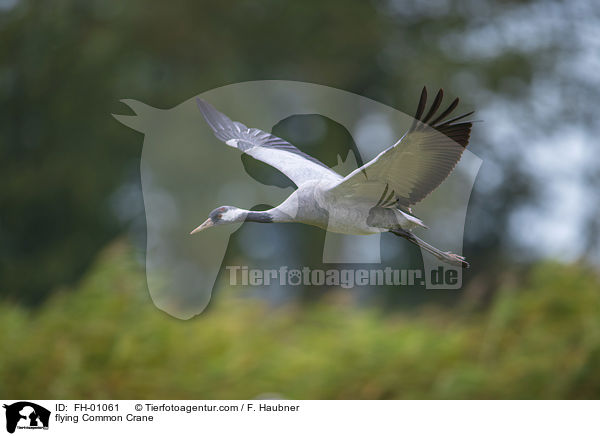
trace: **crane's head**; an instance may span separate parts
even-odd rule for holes
[[[239,222],[243,222],[247,215],[248,211],[231,206],[221,206],[210,212],[208,219],[203,223],[192,231],[190,234],[194,234],[211,227],[219,225]]]

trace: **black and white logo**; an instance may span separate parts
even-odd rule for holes
[[[25,401],[21,401],[8,405],[2,405],[6,410],[6,430],[10,433],[14,433],[16,429],[48,429],[49,421],[51,412],[47,409],[34,403]]]

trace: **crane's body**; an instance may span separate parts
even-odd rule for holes
[[[300,204],[304,206],[298,209],[296,221],[316,226],[335,233],[363,235],[382,233],[399,226],[405,229],[410,230],[419,225],[425,226],[415,217],[396,208],[386,208],[376,205],[371,199],[335,195],[334,187],[340,182],[317,182],[305,183],[277,208],[286,212],[293,211],[296,204]]]
[[[197,99],[198,107],[217,138],[229,146],[237,149],[280,170],[297,185],[297,189],[281,204],[269,210],[257,212],[229,206],[222,206],[212,211],[204,223],[192,231],[193,234],[215,225],[247,221],[266,223],[281,222],[296,222],[311,225],[336,233],[363,235],[390,232],[409,240],[443,261],[464,267],[469,265],[462,256],[437,249],[414,235],[411,231],[418,227],[426,228],[425,224],[412,214],[411,206],[420,201],[441,184],[454,168],[468,143],[472,122],[459,121],[473,112],[445,120],[458,104],[457,98],[436,118],[432,120],[441,103],[443,92],[439,91],[427,114],[424,115],[427,94],[424,87],[413,124],[409,130],[398,142],[358,169],[343,177],[311,156],[305,154],[286,141],[259,129],[249,128],[238,122],[234,122],[203,100]]]

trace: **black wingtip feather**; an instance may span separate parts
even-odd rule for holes
[[[450,124],[460,120],[473,114],[476,111],[471,111],[471,112],[463,114],[447,120],[443,123],[435,126],[436,127],[442,127]]]
[[[410,131],[416,130],[415,129],[424,111],[426,105],[427,97],[427,90],[425,86],[424,86],[422,90],[417,110],[413,119],[413,122],[409,130]]]
[[[452,102],[436,119],[431,122],[431,125],[435,126],[435,125],[446,117],[458,106],[459,102],[459,98],[455,98]]]
[[[439,108],[443,98],[443,89],[440,89],[437,94],[431,107],[427,114],[421,121],[423,123],[427,123]]]
[[[426,106],[427,98],[427,91],[426,87],[423,87],[420,98],[419,104],[414,118],[417,120],[420,120]]]

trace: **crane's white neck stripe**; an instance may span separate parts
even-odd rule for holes
[[[239,220],[243,220],[248,212],[241,209],[230,209],[223,213],[222,212],[222,217],[221,219],[226,221],[233,222]]]

